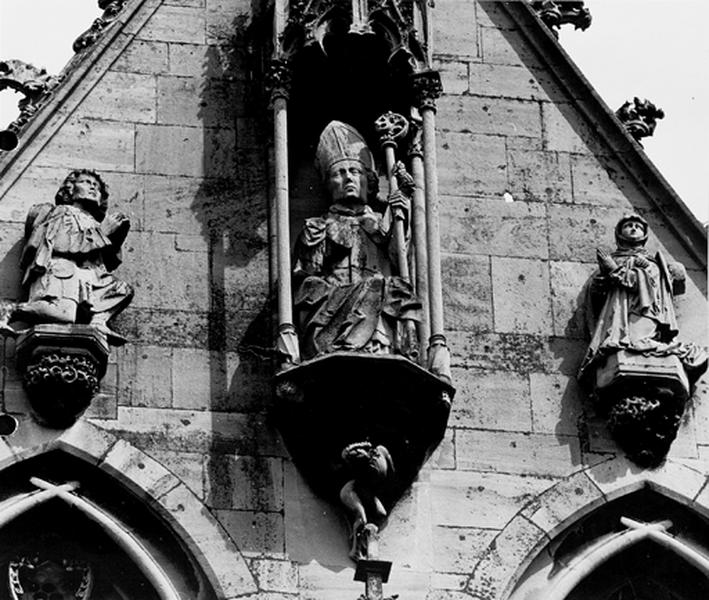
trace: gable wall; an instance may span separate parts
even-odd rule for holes
[[[268,220],[268,123],[247,69],[246,34],[252,7],[237,0],[165,0],[0,203],[1,296],[11,299],[19,294],[19,275],[15,269],[26,210],[35,202],[51,200],[68,167],[99,169],[110,185],[112,207],[130,214],[133,225],[118,275],[136,286],[136,299],[119,319],[118,329],[136,341],[113,353],[101,395],[87,414],[96,424],[127,439],[180,477],[224,526],[246,558],[264,596],[276,600],[353,598],[363,590],[353,580],[340,510],[316,498],[295,469],[269,421],[271,324],[266,304],[269,291]],[[651,246],[660,247],[691,270],[691,281],[678,306],[686,338],[701,342],[705,277],[619,164],[503,10],[490,3],[439,0],[434,11],[435,66],[442,72],[445,94],[437,103],[438,155],[446,326],[458,390],[445,439],[417,482],[396,507],[381,541],[381,557],[395,562],[387,592],[411,599],[469,597],[487,573],[473,572],[500,531],[514,531],[515,515],[539,494],[586,466],[616,456],[617,449],[575,383],[575,372],[584,349],[578,303],[581,287],[594,267],[596,245],[611,247],[613,225],[624,212],[640,209],[651,223]],[[709,407],[698,403],[684,424],[670,456],[705,472],[709,458]],[[3,389],[8,408],[26,416],[13,444],[31,446],[42,432],[31,422],[13,363],[12,343],[6,341]],[[589,481],[573,499],[579,507],[598,498],[599,489]],[[507,548],[513,561],[524,558],[524,526]]]

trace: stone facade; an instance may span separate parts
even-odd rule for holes
[[[220,598],[329,600],[357,597],[362,591],[349,558],[345,520],[339,508],[317,497],[294,466],[272,422],[273,334],[269,245],[270,123],[248,60],[253,4],[236,0],[133,0],[76,68],[62,105],[48,105],[16,156],[4,157],[0,187],[0,297],[17,300],[20,290],[17,262],[26,209],[35,202],[50,201],[68,168],[85,167],[99,170],[110,187],[112,205],[132,217],[119,274],[137,288],[134,301],[115,325],[132,342],[112,354],[100,393],[82,420],[67,432],[45,430],[32,420],[14,364],[14,343],[4,341],[0,382],[5,408],[21,421],[17,434],[0,441],[0,459],[5,466],[55,448],[76,455],[116,477],[174,528]],[[678,209],[661,205],[667,191],[640,178],[622,154],[641,150],[615,147],[595,127],[574,83],[564,79],[510,13],[494,2],[439,0],[433,10],[434,62],[445,85],[436,116],[445,319],[457,391],[445,439],[391,515],[381,537],[380,557],[394,562],[386,592],[411,600],[506,599],[536,553],[567,525],[614,498],[647,486],[703,513],[709,512],[709,401],[704,378],[664,466],[643,472],[624,459],[574,377],[586,345],[579,305],[582,286],[595,266],[595,246],[611,246],[613,225],[624,212],[640,211],[650,223],[650,243],[688,267],[687,294],[678,298],[678,315],[687,339],[706,345],[706,256],[697,255],[678,232]]]

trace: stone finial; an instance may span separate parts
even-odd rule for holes
[[[590,12],[584,5],[584,1],[564,0],[532,0],[531,5],[539,17],[556,37],[561,26],[565,24],[573,24],[575,29],[586,30],[591,25],[592,19]]]
[[[651,102],[646,99],[641,100],[635,96],[632,102],[627,101],[616,111],[615,115],[623,124],[629,134],[639,143],[642,138],[652,136],[656,127],[657,120],[664,118],[665,114],[663,110],[658,108]]]
[[[92,45],[97,41],[101,34],[117,17],[126,3],[126,0],[99,0],[98,3],[99,8],[104,11],[100,18],[95,19],[90,28],[81,34],[73,43],[73,50],[77,53]]]
[[[20,114],[17,119],[8,125],[7,129],[0,131],[0,150],[8,151],[14,149],[18,144],[20,133],[60,81],[60,77],[52,76],[44,69],[40,69],[22,61],[14,59],[0,62],[0,91],[9,88],[24,95],[18,104]]]

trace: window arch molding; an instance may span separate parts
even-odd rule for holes
[[[648,489],[674,501],[709,520],[709,480],[704,473],[669,459],[655,470],[642,470],[623,457],[617,457],[599,464],[585,467],[553,485],[522,508],[506,525],[483,552],[467,583],[466,592],[475,598],[482,597],[498,600],[519,600],[513,592],[534,559],[565,530],[587,515],[613,501],[643,489]],[[633,540],[623,538],[623,544]]]
[[[61,432],[37,428],[38,435],[46,436],[32,447],[14,447],[5,439],[0,439],[0,472],[25,461],[56,451],[64,452],[98,468],[149,505],[183,544],[191,557],[200,568],[218,597],[227,598],[257,592],[256,580],[238,547],[195,494],[176,476],[160,463],[138,448],[89,422],[82,419],[69,429]],[[0,504],[0,528],[32,508],[26,502],[36,506],[58,496],[57,492],[41,490],[10,499]],[[105,525],[117,535],[122,528],[119,520],[104,513]],[[95,523],[100,518],[99,513],[93,512],[84,499],[78,508]],[[154,570],[148,578],[160,576],[153,566],[160,567],[151,556],[143,556],[144,566]],[[131,544],[130,539],[124,538],[123,543],[117,542],[128,555],[135,558],[124,544]],[[180,596],[163,596],[172,599]],[[29,421],[26,426],[35,427]]]

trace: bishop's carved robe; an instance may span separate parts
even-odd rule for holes
[[[325,216],[306,219],[304,227],[297,241],[295,250],[294,281],[296,287],[294,303],[298,316],[302,356],[306,359],[319,355],[339,351],[358,351],[377,354],[396,353],[411,357],[417,352],[416,344],[405,333],[404,321],[419,321],[420,305],[409,282],[392,273],[394,261],[389,253],[390,232],[388,214],[382,215],[365,206],[357,212],[333,205]]]

